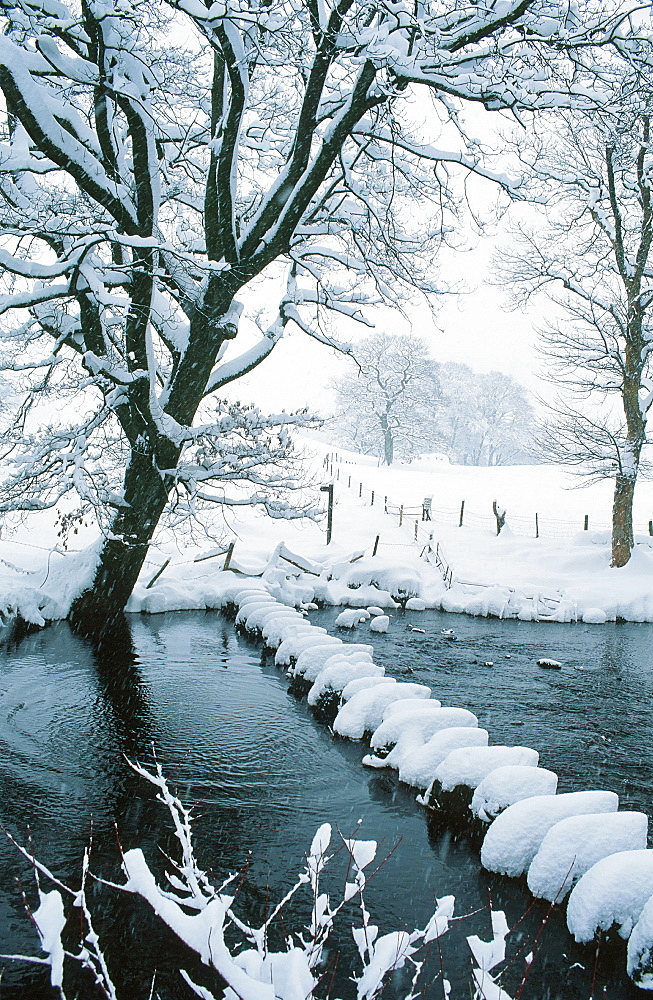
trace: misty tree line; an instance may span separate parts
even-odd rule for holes
[[[632,504],[653,390],[651,379],[651,31],[641,5],[616,0],[471,2],[384,0],[273,0],[262,5],[243,0],[206,4],[195,0],[0,0],[0,88],[4,101],[0,150],[1,366],[12,386],[1,442],[6,472],[0,484],[0,512],[56,509],[63,501],[96,519],[102,538],[93,584],[73,604],[70,621],[81,631],[98,632],[124,608],[159,524],[211,526],[217,510],[257,504],[276,517],[302,516],[311,506],[295,468],[289,427],[311,422],[308,414],[270,416],[225,398],[225,388],[264,362],[291,328],[345,352],[337,333],[354,322],[371,328],[376,305],[403,309],[414,296],[432,297],[441,290],[437,251],[480,214],[467,198],[466,179],[477,174],[508,200],[532,200],[545,221],[519,233],[516,251],[502,260],[503,274],[518,298],[552,289],[562,320],[544,333],[560,367],[556,376],[563,394],[555,417],[568,458],[615,480],[613,564],[624,565],[632,548]],[[476,106],[510,113],[517,127],[494,156],[467,131],[463,110]],[[242,348],[241,319],[252,312],[248,291],[262,278],[278,283],[278,299],[260,320],[257,344]],[[427,94],[433,110],[418,129],[410,102],[415,93]],[[458,377],[442,368],[442,393]],[[579,404],[598,395],[590,410]]]
[[[332,381],[337,410],[325,423],[339,444],[376,457],[389,466],[396,461],[408,461],[426,453],[444,454],[455,464],[486,466],[535,463],[538,459],[537,452],[531,447],[535,417],[527,392],[516,380],[502,372],[476,373],[465,363],[439,363],[430,358],[428,344],[420,338],[382,334],[368,337],[356,344],[348,373]]]

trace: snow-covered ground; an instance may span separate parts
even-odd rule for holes
[[[571,489],[578,480],[561,468],[549,466],[478,468],[452,466],[437,456],[408,465],[380,469],[374,459],[339,450],[335,460],[324,464],[335,449],[305,438],[302,442],[313,483],[334,482],[333,538],[327,547],[324,522],[273,520],[249,508],[240,508],[221,531],[227,541],[235,537],[232,566],[248,575],[265,573],[285,602],[319,600],[336,605],[391,607],[396,598],[419,597],[429,606],[455,612],[538,620],[601,622],[606,620],[653,621],[653,538],[648,533],[648,522],[653,513],[653,482],[638,485],[635,516],[638,543],[626,568],[610,568],[609,533],[611,486],[607,481],[584,489]],[[0,541],[0,607],[10,612],[17,605],[28,618],[62,617],[80,585],[92,575],[93,553],[51,551],[58,541],[52,515],[40,514]],[[149,612],[216,606],[232,574],[220,573],[224,557],[193,561],[216,547],[208,543],[203,548],[180,538],[153,545],[128,610]],[[304,572],[274,551],[282,544],[313,572]],[[506,525],[497,537],[492,501],[507,510]],[[453,584],[447,587],[436,564],[435,549],[453,575]],[[432,522],[420,520],[423,497],[432,496]],[[74,538],[77,545],[92,543],[92,531],[87,528]],[[168,557],[172,560],[152,587],[146,586]],[[458,525],[464,500],[463,527]],[[590,530],[582,530],[587,515]]]

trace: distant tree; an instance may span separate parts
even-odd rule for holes
[[[429,355],[426,343],[420,338],[381,334],[367,337],[354,347],[349,372],[333,382],[337,400],[337,411],[334,419],[340,443],[378,457],[388,466],[397,458],[408,458],[419,452],[431,450],[439,390],[435,366]]]
[[[632,513],[635,488],[642,462],[647,420],[653,401],[653,163],[651,127],[653,97],[638,90],[623,106],[618,116],[563,113],[517,149],[531,176],[530,191],[534,199],[546,204],[547,224],[518,230],[513,250],[501,255],[504,271],[518,303],[544,288],[562,312],[561,318],[547,324],[540,330],[542,350],[550,377],[559,391],[540,436],[542,452],[549,460],[568,463],[590,479],[612,478],[615,484],[612,517],[612,566],[620,567],[628,563],[634,543]]]
[[[469,366],[459,363],[446,363],[438,366],[438,376],[441,389],[440,407],[437,417],[437,449],[446,453],[453,462],[460,464],[486,466],[529,463],[533,461],[529,448],[529,441],[535,421],[533,409],[523,386],[510,376],[502,372],[476,373]]]

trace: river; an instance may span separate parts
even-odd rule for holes
[[[96,651],[60,623],[0,650],[0,818],[3,826],[24,841],[29,823],[36,854],[62,878],[75,880],[93,817],[95,871],[114,878],[119,868],[114,821],[124,848],[141,845],[156,866],[157,845],[174,850],[165,813],[146,784],[131,772],[123,756],[151,762],[153,748],[184,802],[196,804],[196,846],[201,863],[221,876],[254,858],[240,897],[246,910],[255,916],[290,885],[317,826],[325,820],[349,835],[361,820],[361,836],[381,842],[380,856],[390,855],[369,886],[368,905],[382,931],[424,924],[440,895],[455,894],[458,913],[482,910],[457,924],[443,940],[443,961],[456,999],[468,996],[469,958],[465,935],[489,936],[488,899],[505,910],[513,926],[508,952],[529,951],[547,915],[547,904],[532,901],[523,884],[481,871],[477,845],[433,819],[415,803],[415,792],[398,784],[391,772],[368,771],[359,764],[365,747],[335,738],[293,694],[269,655],[235,632],[232,623],[216,612],[183,612],[129,617],[129,634],[117,633],[109,647]],[[618,791],[623,805],[650,813],[653,754],[651,625],[611,624],[596,627],[494,621],[441,614],[396,612],[387,636],[375,635],[376,660],[395,676],[427,683],[442,702],[474,710],[494,742],[521,743],[539,749],[542,764],[559,772],[561,791],[600,786]],[[159,935],[144,903],[98,890],[97,908],[122,996],[131,1000],[149,997],[154,967],[157,971],[153,995],[165,1000],[191,996],[177,973],[180,965],[201,976],[192,958],[165,933]],[[645,996],[624,978],[624,947],[602,947],[595,972],[593,949],[574,946],[558,907],[548,916],[537,961],[522,995],[525,1000],[588,1000],[593,978],[595,995],[615,1000]],[[33,904],[34,892],[29,867],[6,841],[0,842],[0,922],[3,952],[39,954],[34,932],[24,914],[16,876]],[[7,963],[0,984],[0,998],[39,1000],[54,996],[42,969]],[[342,953],[333,996],[346,1000],[355,994],[344,970],[354,961],[349,935],[335,941]],[[521,981],[523,961],[519,958],[507,972],[504,985],[512,993]],[[337,609],[311,613],[311,621],[332,628]],[[545,655],[563,662],[561,671],[543,671],[534,661]],[[408,981],[399,973],[384,996],[402,996]],[[359,626],[353,639],[369,642],[367,626]],[[440,999],[443,990],[437,983],[427,995]],[[456,641],[442,636],[442,629],[455,629]]]

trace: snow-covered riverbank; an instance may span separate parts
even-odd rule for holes
[[[279,598],[287,603],[320,601],[335,605],[390,607],[412,596],[445,611],[535,620],[600,622],[618,619],[653,622],[653,538],[647,533],[648,517],[653,514],[653,482],[640,484],[635,515],[638,543],[629,564],[620,570],[609,567],[610,484],[604,483],[580,491],[569,488],[576,480],[557,467],[472,468],[451,466],[436,458],[399,468],[378,468],[372,459],[339,450],[338,460],[325,464],[327,447],[304,441],[311,480],[318,484],[334,481],[333,538],[327,547],[324,522],[274,520],[242,507],[219,532],[227,542],[236,540],[230,566],[244,574],[262,575]],[[58,541],[52,515],[40,514],[0,542],[0,606],[7,614],[16,608],[30,620],[64,616],[75,593],[92,574],[94,552],[51,551]],[[216,549],[180,538],[153,546],[127,610],[151,612],[219,606],[234,573],[221,573],[224,556],[202,559]],[[433,554],[423,551],[429,544],[453,571],[453,585],[445,584]],[[507,512],[506,525],[498,537],[491,512],[494,498]],[[421,521],[421,503],[424,496],[433,496],[433,521]],[[93,543],[90,528],[74,537],[77,544]],[[170,562],[153,585],[147,586],[168,558]],[[295,561],[290,563],[278,548],[282,542]],[[463,526],[458,525],[464,499]]]

